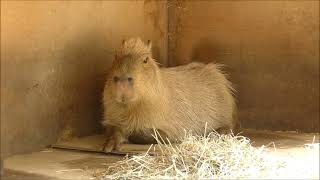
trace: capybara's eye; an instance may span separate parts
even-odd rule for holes
[[[148,61],[148,57],[146,57],[143,62],[143,63],[147,63]]]
[[[133,80],[133,78],[131,77],[129,77],[127,78],[129,82],[132,82]]]
[[[119,81],[119,77],[115,76],[114,76],[113,80],[114,82],[118,82]]]

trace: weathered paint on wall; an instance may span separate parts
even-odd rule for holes
[[[191,61],[214,62],[222,63],[228,65],[225,69],[228,73],[238,92],[237,96],[239,108],[239,117],[241,121],[242,127],[248,128],[284,130],[319,131],[319,1],[269,1],[174,1],[169,3],[169,58],[170,66],[185,64]]]
[[[114,51],[120,44],[122,39],[132,36],[141,36],[144,40],[152,39],[156,57],[161,63],[166,64],[166,23],[166,1],[20,1],[1,1],[1,156],[5,157],[11,154],[29,151],[46,146],[56,141],[59,136],[67,137],[71,133],[75,135],[86,135],[101,129],[100,122],[103,110],[100,102],[104,80],[104,75],[114,57]]]

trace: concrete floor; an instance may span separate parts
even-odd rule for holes
[[[116,155],[108,155],[97,152],[87,152],[63,149],[49,148],[41,151],[32,153],[12,156],[4,160],[4,174],[1,179],[10,179],[14,180],[27,179],[85,179],[95,179],[95,174],[108,167],[108,164],[121,160],[124,156]],[[266,149],[271,158],[273,158],[285,161],[287,165],[283,170],[283,173],[274,176],[274,178],[283,178],[288,179],[298,178],[319,179],[319,144],[312,148],[306,148],[304,144],[315,143],[319,143],[319,134],[300,134],[293,132],[273,132],[267,131],[245,130],[242,135],[249,137],[253,141],[253,145],[259,147],[262,145],[267,145]],[[87,143],[81,143],[89,140],[95,144],[90,146],[92,147],[86,146],[90,149],[98,148],[100,141],[98,137],[91,141],[92,137],[88,138],[78,139],[71,143],[75,146],[82,146]],[[125,145],[127,146],[123,149],[131,152],[136,148],[138,152],[148,148],[148,146]],[[275,144],[276,150],[274,148],[273,143]]]

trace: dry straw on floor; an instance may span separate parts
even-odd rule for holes
[[[172,144],[167,140],[162,139],[156,131],[156,139],[158,143],[157,148],[161,149],[157,156],[150,156],[149,152],[153,151],[154,146],[150,146],[148,152],[144,154],[131,157],[127,157],[123,160],[109,166],[107,170],[100,175],[101,179],[215,179],[254,178],[265,177],[277,169],[282,164],[268,159],[264,150],[264,146],[257,148],[252,147],[248,138],[242,136],[226,135],[220,135],[214,132],[203,136],[195,136],[188,132],[180,144]]]

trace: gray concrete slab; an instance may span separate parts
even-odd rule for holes
[[[32,153],[12,156],[4,160],[4,174],[3,179],[13,179],[11,180],[25,179],[95,179],[95,175],[107,168],[109,164],[120,160],[125,156],[110,155],[94,152],[85,152],[70,150],[66,150],[49,148],[41,151]],[[243,134],[248,137],[254,142],[253,145],[258,147],[262,145],[267,145],[266,149],[270,158],[282,160],[286,162],[287,166],[281,174],[275,175],[275,178],[312,178],[319,179],[319,144],[314,149],[306,148],[306,144],[315,143],[319,143],[319,138],[319,134],[303,134],[292,132],[273,132],[267,131],[245,130]],[[124,151],[133,150],[135,146],[137,151],[142,151],[147,149],[149,145],[142,146],[130,145],[125,145]],[[90,143],[88,140],[93,138],[93,136],[84,138],[82,143],[80,139],[75,140],[73,145],[79,146],[87,144],[88,148]],[[92,140],[91,147],[97,147],[97,143],[101,140]]]

